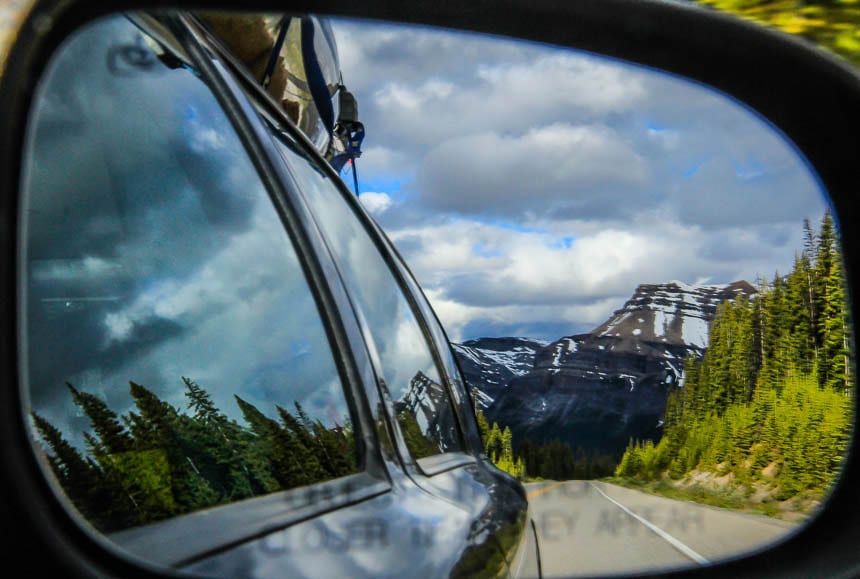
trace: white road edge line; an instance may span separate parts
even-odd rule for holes
[[[701,565],[709,565],[710,561],[686,545],[676,538],[634,512],[627,507],[609,496],[594,483],[589,482],[590,486],[599,492],[605,498],[633,517],[670,544],[683,554]]]

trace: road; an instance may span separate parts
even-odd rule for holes
[[[791,533],[798,525],[763,516],[741,513],[688,502],[659,497],[603,482],[585,481],[570,481],[562,483],[531,483],[526,485],[541,550],[542,569],[546,577],[611,574],[703,565],[762,547]]]

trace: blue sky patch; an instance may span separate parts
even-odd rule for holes
[[[505,254],[501,250],[489,248],[484,242],[479,242],[472,245],[472,253],[479,256],[484,257],[490,258],[495,257],[501,257]]]
[[[575,241],[575,237],[571,236],[564,236],[551,245],[552,247],[560,249],[570,249]]]

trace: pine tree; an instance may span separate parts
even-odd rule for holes
[[[217,408],[206,390],[191,379],[182,377],[186,390],[185,394],[189,401],[187,407],[194,414],[180,419],[181,429],[186,431],[193,445],[188,451],[202,475],[221,496],[220,501],[233,501],[276,490],[279,486],[272,477],[268,469],[262,468],[248,456],[250,441],[249,434],[236,422],[230,419]]]
[[[49,447],[52,454],[47,455],[48,461],[58,481],[72,502],[85,517],[100,526],[103,518],[100,511],[105,505],[99,505],[94,499],[98,497],[101,481],[100,473],[94,465],[86,461],[80,453],[62,436],[61,432],[48,421],[34,411],[31,415],[38,431]]]
[[[831,261],[827,276],[823,282],[824,299],[822,306],[822,325],[821,358],[819,365],[819,382],[825,386],[841,390],[846,390],[850,384],[848,358],[847,316],[844,289],[844,278],[842,273],[841,260],[840,256],[835,255]]]
[[[281,440],[276,443],[276,448],[280,448],[285,461],[292,461],[304,478],[300,484],[310,484],[328,478],[321,459],[325,459],[329,464],[333,464],[330,457],[327,457],[308,427],[313,428],[310,420],[298,404],[296,404],[298,419],[280,406],[275,406],[284,426],[281,436]]]
[[[789,275],[786,287],[786,315],[788,323],[792,353],[791,357],[799,362],[802,370],[809,371],[817,355],[814,334],[814,328],[812,314],[814,310],[810,292],[811,266],[805,253],[800,256],[796,256],[793,272]]]
[[[670,393],[666,406],[664,434],[659,443],[630,441],[615,474],[653,480],[666,474],[679,479],[694,469],[708,470],[720,475],[733,473],[736,484],[749,484],[758,480],[779,486],[781,500],[802,493],[823,493],[834,478],[847,447],[853,384],[848,358],[849,330],[841,252],[830,213],[824,215],[820,234],[816,235],[805,221],[805,247],[788,276],[775,275],[771,284],[759,283],[759,293],[749,302],[741,299],[719,306],[712,325],[709,344],[703,359],[687,358],[684,367],[684,381],[679,393]]]
[[[826,304],[828,300],[828,280],[831,276],[833,261],[839,259],[835,247],[837,243],[833,221],[829,211],[826,211],[822,219],[821,227],[817,236],[817,243],[815,251],[815,265],[813,277],[815,304],[815,309],[819,314],[815,324],[816,340],[816,347],[820,348],[824,343],[828,329],[826,323],[827,317],[825,313]]]
[[[67,381],[66,385],[72,395],[74,403],[87,415],[98,437],[97,445],[93,450],[97,453],[119,453],[128,451],[133,448],[133,440],[114,412],[110,410],[107,404],[94,395],[80,391]]]
[[[482,410],[478,408],[476,411],[477,422],[481,439],[482,445],[486,452],[488,444],[488,439],[490,432],[490,426]]]
[[[306,448],[298,448],[300,444],[290,432],[279,425],[277,421],[267,417],[253,405],[234,394],[236,401],[245,420],[250,426],[256,437],[252,453],[257,457],[266,460],[271,466],[271,472],[282,488],[287,489],[310,483],[313,479],[305,469],[302,460],[308,452]]]
[[[502,433],[498,424],[494,422],[490,430],[485,448],[488,456],[493,460],[496,460],[502,453]]]
[[[403,410],[398,414],[397,418],[406,443],[411,455],[416,459],[439,454],[440,450],[438,444],[424,434],[414,415],[407,410]]]
[[[140,418],[140,431],[148,433],[149,438],[142,442],[148,446],[140,449],[164,451],[168,466],[168,474],[174,499],[180,512],[190,512],[213,505],[219,501],[219,495],[203,475],[190,452],[194,447],[193,434],[187,430],[184,437],[181,426],[183,422],[176,408],[161,400],[152,392],[140,384],[130,381],[130,392],[135,402]]]

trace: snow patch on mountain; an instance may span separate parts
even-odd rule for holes
[[[690,346],[702,349],[707,348],[709,326],[718,304],[724,301],[737,299],[742,296],[748,297],[755,293],[755,289],[748,282],[740,281],[719,285],[689,284],[679,281],[658,284],[642,284],[637,287],[632,297],[604,323],[590,334],[601,337],[628,337],[670,344]]]
[[[518,337],[484,338],[467,341],[461,344],[451,344],[469,388],[477,387],[476,405],[484,410],[490,406],[501,391],[508,386],[511,379],[525,375],[532,371],[536,353],[549,345],[546,341]]]

